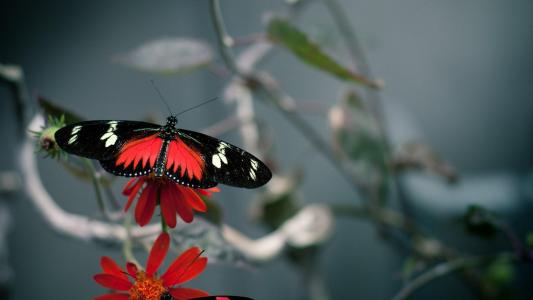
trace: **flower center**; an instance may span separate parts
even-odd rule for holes
[[[137,278],[135,284],[130,290],[130,300],[159,300],[162,294],[166,293],[166,290],[161,279],[156,278],[147,276],[145,272],[139,271],[137,274]]]

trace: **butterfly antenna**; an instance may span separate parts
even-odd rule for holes
[[[210,99],[192,107],[186,109],[178,113],[176,116],[178,116],[184,113],[192,110],[209,103],[219,99],[218,97],[213,97],[215,98]]]
[[[167,108],[170,114],[173,115],[174,115],[170,107],[166,101],[165,100],[162,94],[159,89],[156,85],[153,79],[151,79],[150,82],[158,94],[160,98]]]

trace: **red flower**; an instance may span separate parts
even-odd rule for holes
[[[110,258],[105,256],[101,260],[101,265],[103,272],[94,276],[94,280],[99,284],[116,292],[96,297],[94,300],[160,300],[163,295],[170,294],[175,300],[183,300],[192,298],[209,296],[202,290],[179,287],[177,286],[194,278],[200,274],[206,266],[207,262],[207,257],[200,257],[202,253],[198,247],[194,247],[190,248],[177,257],[164,274],[159,276],[155,273],[164,259],[169,248],[170,238],[167,233],[162,233],[156,240],[153,245],[149,255],[146,267],[146,271],[139,270],[135,264],[128,262],[126,266],[127,273]],[[129,281],[133,278],[133,282]]]
[[[137,223],[141,226],[148,224],[151,219],[157,204],[159,204],[162,216],[169,227],[174,228],[176,225],[176,215],[178,214],[182,220],[188,223],[192,222],[193,218],[193,210],[204,212],[207,210],[206,204],[199,195],[210,196],[212,192],[218,192],[219,188],[201,189],[194,189],[176,183],[165,177],[157,178],[150,174],[149,176],[137,177],[128,181],[123,190],[123,194],[128,196],[128,201],[124,209],[127,211],[136,197],[140,194],[135,210],[135,218]]]

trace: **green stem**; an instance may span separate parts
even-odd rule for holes
[[[161,217],[161,224],[162,232],[168,233],[168,226],[163,217]]]
[[[131,262],[142,268],[141,264],[138,261],[135,257],[133,253],[133,248],[131,236],[131,218],[129,215],[125,218],[124,222],[124,226],[126,230],[127,233],[126,238],[123,244],[123,255],[126,261]]]
[[[107,217],[107,213],[104,201],[103,200],[100,187],[100,183],[97,177],[96,176],[96,171],[90,160],[83,158],[82,160],[89,173],[91,177],[91,181],[94,188],[98,206],[100,210],[104,217]]]

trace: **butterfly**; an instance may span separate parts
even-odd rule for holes
[[[168,178],[178,183],[189,187],[206,189],[215,186],[219,183],[237,187],[250,188],[257,188],[267,183],[272,177],[271,171],[261,160],[240,148],[218,139],[204,134],[175,127],[178,121],[176,116],[169,116],[164,126],[145,122],[105,120],[86,121],[67,125],[55,132],[55,139],[60,148],[69,153],[80,156],[98,160],[103,169],[117,176],[133,177],[149,175]]]

